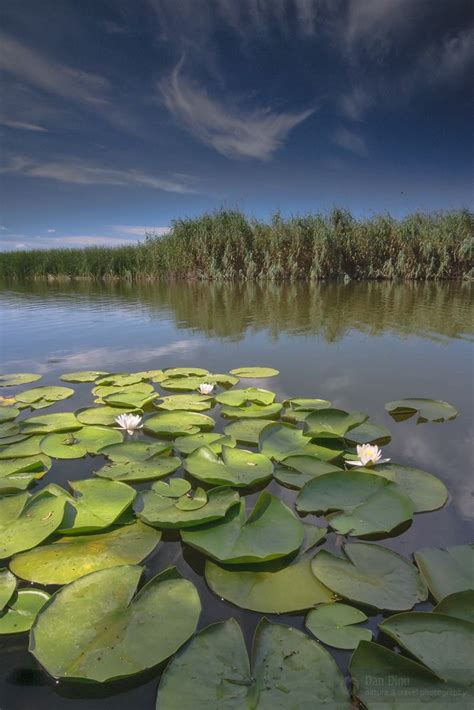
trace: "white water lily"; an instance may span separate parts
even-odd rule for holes
[[[351,460],[347,460],[346,463],[353,466],[371,466],[377,464],[383,464],[391,460],[388,458],[382,458],[382,450],[376,445],[364,444],[362,445],[357,445],[357,454],[359,460],[355,461]]]
[[[212,393],[214,389],[215,385],[210,383],[202,383],[204,384],[199,385],[199,393],[203,395],[208,395]]]
[[[133,435],[135,431],[143,427],[142,421],[142,417],[140,415],[130,414],[121,414],[115,418],[119,429],[126,431],[128,435]]]

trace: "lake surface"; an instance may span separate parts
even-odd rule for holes
[[[44,374],[40,384],[55,384],[61,372],[98,368],[118,372],[191,365],[222,373],[243,365],[264,365],[279,369],[280,376],[256,384],[277,391],[278,399],[300,396],[326,398],[336,407],[361,410],[392,430],[393,440],[384,451],[392,460],[429,471],[442,479],[450,490],[450,502],[441,510],[416,516],[412,525],[399,537],[386,539],[381,543],[406,555],[424,546],[445,546],[471,542],[474,502],[472,487],[473,355],[472,290],[468,283],[371,284],[339,284],[315,285],[257,285],[167,284],[156,286],[41,285],[4,287],[0,292],[1,359],[3,372],[30,371]],[[0,640],[0,710],[54,710],[58,709],[117,710],[133,707],[154,709],[159,673],[155,672],[131,681],[105,688],[54,683],[27,651],[27,634]],[[182,547],[177,536],[170,535],[146,562],[148,577],[173,563],[198,586],[204,608],[199,627],[233,616],[240,622],[249,643],[261,615],[237,608],[215,597],[202,581],[203,557]],[[416,425],[416,418],[396,424],[384,411],[385,402],[407,396],[445,399],[461,411],[458,419],[444,423]],[[65,484],[67,480],[88,477],[97,465],[91,458],[77,461],[56,461],[43,481]],[[75,385],[74,409],[92,402],[89,384]],[[291,504],[295,494],[273,482],[268,488]],[[303,629],[304,614],[279,616],[283,622]],[[345,672],[350,653],[331,650]],[[65,401],[46,411],[65,411],[71,406]],[[335,537],[332,533],[324,546],[335,550]],[[375,629],[380,616],[372,616],[370,624]]]

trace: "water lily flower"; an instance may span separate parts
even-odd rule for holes
[[[211,394],[214,389],[215,385],[210,383],[204,383],[200,385],[199,386],[199,393],[203,395],[207,395]]]
[[[142,421],[142,417],[140,415],[130,414],[121,414],[115,418],[119,429],[127,432],[127,434],[132,435],[139,429],[143,427]]]
[[[391,460],[388,458],[382,458],[382,450],[376,445],[365,444],[361,445],[357,445],[357,451],[358,459],[357,461],[347,460],[346,463],[353,466],[371,466],[377,464],[383,464]]]

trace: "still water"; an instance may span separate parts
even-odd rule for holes
[[[278,398],[317,397],[330,400],[336,408],[365,410],[375,422],[389,426],[394,437],[384,452],[394,461],[425,469],[443,479],[450,491],[450,501],[442,510],[415,516],[414,522],[400,537],[384,539],[383,544],[406,555],[424,546],[447,546],[471,541],[474,504],[472,487],[473,353],[472,291],[469,283],[421,284],[352,283],[311,285],[251,285],[167,284],[155,286],[36,285],[30,286],[4,286],[0,291],[0,352],[3,372],[30,371],[43,374],[42,384],[55,384],[62,372],[85,369],[128,371],[191,365],[222,373],[239,366],[264,365],[280,369],[280,377],[251,383],[277,391]],[[135,680],[104,688],[53,683],[27,651],[27,634],[0,638],[0,710],[121,710],[132,706],[153,709],[160,672],[155,671]],[[249,644],[260,615],[237,608],[213,596],[203,580],[203,557],[182,547],[177,535],[169,535],[146,562],[148,578],[173,563],[198,586],[203,606],[200,627],[233,616],[239,621]],[[446,399],[461,412],[456,420],[440,424],[416,425],[415,418],[396,424],[384,411],[384,402],[408,396]],[[98,461],[57,461],[45,479],[60,483],[90,476]],[[75,385],[74,408],[91,404],[90,385]],[[273,483],[268,488],[291,504],[295,494]],[[280,616],[280,620],[303,629],[304,614]],[[345,672],[351,652],[331,651]],[[49,408],[48,412],[68,410],[68,401]],[[334,549],[334,535],[330,535],[325,548]],[[372,616],[372,629],[380,617]]]

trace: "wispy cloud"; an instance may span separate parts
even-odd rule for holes
[[[195,190],[180,182],[148,174],[132,169],[112,169],[86,163],[75,158],[67,160],[45,162],[41,163],[22,156],[16,156],[5,166],[0,169],[0,173],[7,173],[21,175],[32,178],[38,178],[54,180],[60,182],[81,185],[105,185],[126,186],[135,185],[168,192],[186,194],[195,192]]]
[[[159,86],[166,106],[169,110],[187,130],[205,144],[229,158],[246,158],[269,159],[282,144],[291,130],[311,115],[315,109],[311,109],[298,113],[276,113],[267,108],[248,111],[234,105],[230,106],[208,96],[204,88],[181,76],[182,59],[169,77],[161,82]]]
[[[146,234],[162,235],[167,234],[171,229],[167,226],[141,226],[119,225],[114,225],[112,229],[122,234],[140,237],[144,238]]]
[[[373,100],[367,89],[357,85],[352,87],[349,91],[341,96],[339,100],[340,109],[347,118],[356,121],[360,121],[363,117],[371,105]]]
[[[0,124],[9,128],[37,132],[47,132],[48,129],[42,126],[36,124],[20,121],[10,120],[4,119],[0,119]]]
[[[335,144],[349,151],[362,156],[367,154],[367,149],[365,141],[363,137],[357,133],[347,128],[340,128],[333,135],[332,139]]]

